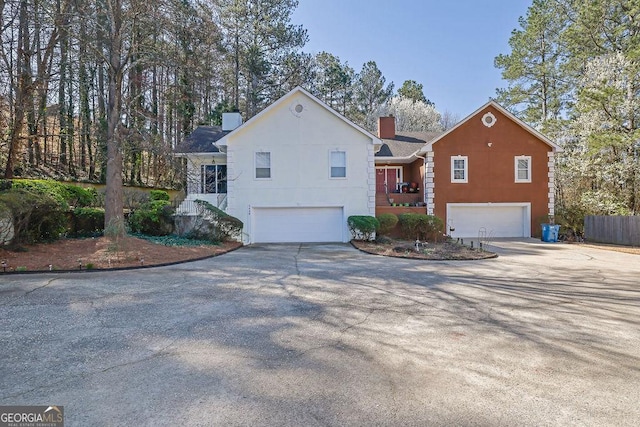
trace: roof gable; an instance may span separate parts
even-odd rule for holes
[[[553,151],[559,152],[563,151],[561,147],[533,128],[518,118],[503,107],[493,100],[491,100],[482,106],[458,123],[452,128],[427,143],[427,145],[420,151],[423,153],[433,150],[433,145],[444,138],[457,129],[462,126],[480,113],[489,106],[493,107],[523,129],[553,149]]]
[[[292,98],[299,94],[302,94],[318,105],[349,126],[372,140],[373,144],[381,144],[380,139],[371,133],[344,117],[322,101],[301,87],[298,86],[283,96],[246,122],[239,127],[228,134],[218,141],[218,145],[227,145],[230,136],[236,136],[252,126],[262,118],[274,110],[279,108],[287,103]]]

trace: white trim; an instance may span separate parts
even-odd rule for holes
[[[490,128],[495,125],[495,124],[497,120],[495,116],[492,112],[488,112],[483,115],[481,120],[484,126]]]
[[[422,158],[421,156],[417,156],[416,152],[410,156],[404,157],[395,157],[387,156],[389,157],[377,156],[374,159],[376,165],[382,166],[386,164],[390,164],[394,163],[399,164],[410,164],[417,160]]]
[[[451,156],[450,169],[450,173],[451,183],[468,183],[468,156],[456,155],[458,156]],[[464,179],[455,178],[455,171],[454,167],[455,161],[464,160]]]
[[[532,156],[520,155],[522,156],[514,156],[514,177],[515,183],[532,183]],[[519,160],[527,160],[527,178],[523,179],[519,178]]]
[[[433,215],[433,211],[435,207],[434,198],[435,200],[435,183],[434,176],[435,158],[433,152],[429,151],[430,152],[425,153],[424,188],[424,201],[427,207],[427,212],[429,215]]]
[[[548,155],[548,171],[548,186],[549,190],[548,197],[548,213],[549,217],[554,217],[555,213],[555,156],[553,152],[549,152]]]
[[[191,152],[187,153],[179,152],[180,153],[177,152],[173,153],[174,157],[181,157],[179,158],[186,157],[223,157],[223,158],[227,156],[227,154],[223,152]]]
[[[375,155],[374,151],[375,147],[374,145],[367,145],[367,177],[368,203],[369,215],[375,216],[376,198],[376,173],[374,159]]]
[[[441,140],[478,114],[483,110],[491,106],[495,108],[525,130],[552,148],[554,152],[559,152],[563,151],[561,147],[533,128],[525,123],[496,102],[491,100],[465,118],[453,127],[441,135],[430,141],[420,150],[421,154],[433,150],[432,145]]]
[[[526,238],[531,236],[531,202],[515,202],[497,203],[487,202],[485,203],[447,203],[446,208],[446,219],[445,224],[449,224],[450,218],[450,211],[451,207],[525,207],[525,215],[523,227],[523,234]],[[473,236],[463,236],[466,237],[475,237]],[[453,224],[454,228],[455,224]]]

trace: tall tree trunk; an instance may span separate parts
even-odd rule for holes
[[[75,132],[74,115],[75,110],[74,105],[75,93],[74,95],[72,80],[73,82],[73,76],[71,64],[68,61],[68,74],[66,94],[67,94],[67,104],[65,111],[67,115],[66,119],[67,129],[66,135],[67,141],[68,167],[67,171],[72,177],[76,177],[76,168],[74,154],[75,149],[74,146],[74,136]]]
[[[61,0],[57,0],[57,15],[61,17],[60,30],[61,35],[60,40],[60,54],[59,73],[58,98],[59,138],[59,142],[58,149],[60,166],[66,167],[68,162],[67,151],[68,123],[67,125],[68,114],[66,113],[67,103],[65,92],[67,85],[68,53],[68,34],[66,29],[68,18],[62,15]]]
[[[106,162],[107,156],[107,112],[106,107],[107,103],[106,96],[107,90],[105,86],[105,67],[102,63],[98,63],[97,69],[98,77],[98,89],[97,93],[98,97],[98,107],[97,105],[98,116],[96,121],[98,125],[97,127],[96,136],[98,143],[98,148],[99,166],[100,174],[99,179],[101,183],[106,183],[107,179],[107,166]],[[101,12],[98,16],[98,24],[96,30],[96,46],[98,52],[103,52],[105,48],[104,41],[107,36],[105,33],[106,18]]]
[[[108,47],[109,51],[108,64],[108,94],[107,117],[107,154],[106,177],[105,210],[105,235],[114,238],[124,237],[125,232],[125,225],[123,213],[123,161],[122,144],[118,132],[122,108],[122,88],[124,69],[126,62],[123,58],[122,29],[123,31],[122,13],[123,13],[121,0],[106,0],[107,8],[106,12],[109,23]]]
[[[19,74],[17,83],[13,121],[11,128],[8,142],[7,161],[4,175],[5,179],[9,179],[13,178],[17,159],[17,155],[21,145],[26,103],[29,97],[28,92],[31,86],[30,82],[29,45],[28,36],[29,32],[28,23],[28,19],[29,15],[27,11],[28,2],[23,0],[20,5],[19,20],[18,43],[16,68]]]
[[[86,39],[87,35],[85,23],[83,19],[80,24],[79,55],[79,67],[78,71],[79,77],[80,113],[80,167],[83,172],[87,172],[87,152],[89,157],[89,163],[92,163],[91,142],[91,122],[89,100],[89,82],[86,64],[87,60],[86,43]],[[89,173],[89,180],[93,178],[92,173]]]

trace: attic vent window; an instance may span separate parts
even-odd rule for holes
[[[305,106],[302,101],[298,100],[294,100],[289,106],[289,111],[296,117],[300,118],[304,112],[305,110]]]
[[[495,123],[497,121],[495,116],[490,112],[489,112],[482,116],[482,122],[485,126],[489,128],[493,126]]]

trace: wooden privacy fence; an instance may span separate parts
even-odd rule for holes
[[[584,231],[586,240],[597,242],[636,246],[640,246],[640,216],[585,216],[585,223]]]

